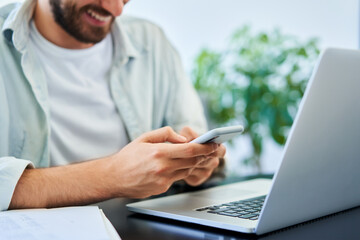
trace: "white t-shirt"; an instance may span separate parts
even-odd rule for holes
[[[37,30],[34,21],[31,21],[30,42],[38,56],[47,81],[50,104],[50,124],[51,128],[50,141],[50,165],[55,166],[62,165],[107,156],[117,152],[129,142],[124,125],[114,103],[109,89],[108,76],[111,64],[113,54],[113,46],[111,34],[99,43],[90,48],[77,50],[64,49],[53,44],[45,39]]]

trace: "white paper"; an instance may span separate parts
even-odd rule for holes
[[[19,240],[42,240],[49,239],[56,240],[65,239],[69,240],[73,239],[100,240],[108,240],[112,239],[108,234],[104,224],[102,216],[97,206],[89,206],[87,207],[74,207],[50,209],[38,209],[16,210],[0,212],[0,239]]]
[[[100,212],[103,219],[103,221],[105,225],[106,231],[107,229],[108,234],[112,240],[121,240],[121,239],[116,230],[108,219],[105,215],[101,209],[100,208]]]

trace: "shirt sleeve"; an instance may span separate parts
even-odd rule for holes
[[[34,166],[31,161],[16,158],[12,157],[0,157],[0,211],[8,210],[14,191],[16,186],[21,176],[26,168],[33,168]]]

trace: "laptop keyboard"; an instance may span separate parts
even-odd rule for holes
[[[259,215],[265,199],[266,195],[258,197],[244,200],[237,201],[233,201],[228,203],[206,207],[196,209],[196,211],[207,211],[207,213],[222,215],[226,216],[239,218],[253,220],[258,220]]]

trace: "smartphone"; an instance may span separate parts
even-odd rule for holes
[[[193,143],[198,143],[202,144],[211,142],[220,144],[221,143],[225,142],[240,134],[244,131],[244,127],[240,125],[236,125],[236,126],[225,127],[213,129],[195,139],[190,142]]]

